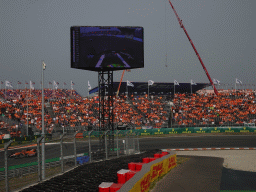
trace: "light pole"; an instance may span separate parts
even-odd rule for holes
[[[45,134],[44,119],[44,74],[45,64],[43,60],[42,65],[42,137],[43,135],[42,144],[42,180],[45,180]]]

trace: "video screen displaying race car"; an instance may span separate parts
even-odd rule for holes
[[[119,70],[137,68],[144,68],[144,36],[143,27],[117,27],[95,26],[75,26],[71,28],[71,68],[75,68],[80,69],[96,71]]]

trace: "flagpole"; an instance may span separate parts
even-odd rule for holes
[[[28,94],[26,90],[27,102],[27,129],[26,134],[28,137]]]
[[[236,81],[235,83],[235,93],[236,91]]]
[[[175,82],[174,84],[174,98],[175,96]]]
[[[149,82],[148,84],[148,101],[149,99]]]
[[[45,178],[45,134],[44,119],[44,91],[43,89],[44,85],[43,87],[44,77],[44,71],[43,62],[41,68],[42,66],[42,137],[43,135],[42,144],[42,180],[46,179]]]

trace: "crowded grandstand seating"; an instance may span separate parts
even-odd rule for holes
[[[176,94],[173,101],[175,106],[173,110],[174,116],[174,122],[179,125],[188,126],[212,126],[225,125],[242,126],[244,122],[252,123],[255,122],[256,117],[255,116],[256,109],[255,104],[255,93],[251,91],[235,93],[231,91],[228,93],[224,92],[222,93],[220,92],[218,98],[213,94],[193,94],[192,96],[189,94]]]
[[[126,101],[127,97],[123,95],[117,98],[114,98],[114,105],[113,103],[114,108],[115,120],[114,122],[119,123],[117,124],[121,126],[125,125],[132,124],[137,127],[143,126],[142,125],[142,115],[137,113]]]
[[[127,96],[123,95],[114,98],[113,108],[114,116],[114,123],[120,126],[142,127],[143,126],[151,126],[155,128],[160,128],[171,119],[171,127],[208,126],[242,126],[246,123],[255,123],[256,117],[255,92],[251,90],[240,90],[236,92],[229,90],[228,92],[220,91],[218,98],[212,93],[206,93],[202,92],[195,94],[181,94],[177,93],[171,100],[174,105],[170,111],[169,99],[164,96],[153,96],[148,99],[147,95],[143,96],[138,96],[130,95],[128,101]],[[45,89],[45,126],[47,131],[51,133],[54,127],[64,127],[91,126],[95,128],[99,126],[99,100],[97,96],[83,98],[74,90],[59,89],[55,90],[49,89]],[[16,123],[9,124],[1,120],[0,123],[0,131],[6,131],[13,135],[21,135],[19,124],[27,125],[27,109],[28,111],[28,125],[35,128],[39,131],[42,129],[41,112],[41,90],[33,90],[25,89],[13,90],[9,89],[5,91],[3,88],[0,92],[0,114],[3,118],[11,120]]]
[[[169,118],[166,110],[164,110],[166,103],[165,99],[163,97],[159,96],[155,96],[151,99],[148,99],[146,94],[145,97],[139,96],[135,96],[131,95],[131,100],[133,101],[133,105],[137,107],[141,112],[145,114],[146,120],[146,126],[148,126],[150,125],[156,128],[161,128],[161,127],[165,121],[166,122],[168,119]]]

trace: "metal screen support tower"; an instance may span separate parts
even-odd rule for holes
[[[109,136],[109,140],[107,149],[109,150],[110,148],[114,149],[114,125],[113,120],[114,122],[113,103],[113,71],[99,71],[98,74],[98,83],[99,103],[99,131],[105,132],[106,131],[110,131]],[[100,145],[101,149],[105,152],[105,137],[103,133],[99,138]],[[108,154],[110,154],[109,152],[108,150]]]

